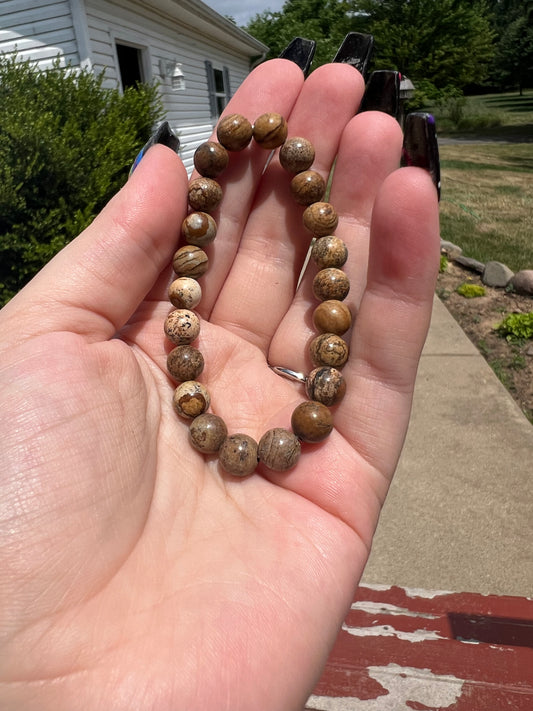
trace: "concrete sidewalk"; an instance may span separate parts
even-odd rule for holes
[[[362,580],[366,584],[396,585],[412,588],[533,597],[533,428],[487,364],[439,299],[435,298],[432,324],[420,364],[411,423],[404,451],[379,523],[372,552]]]

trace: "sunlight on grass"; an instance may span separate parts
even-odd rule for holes
[[[531,190],[533,167],[533,144],[456,144],[440,146],[442,167],[441,236],[461,246],[465,254],[484,262],[491,260],[501,261],[515,271],[526,268],[533,268],[533,197]]]

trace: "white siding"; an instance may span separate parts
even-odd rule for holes
[[[152,10],[135,3],[119,0],[112,3],[102,0],[87,0],[86,11],[94,67],[97,72],[104,68],[107,84],[116,87],[119,83],[115,46],[116,41],[135,45],[145,49],[145,55],[147,59],[145,81],[155,80],[159,82],[167,119],[180,138],[182,157],[188,169],[192,168],[192,158],[195,148],[210,136],[213,126],[210,109],[205,62],[208,58],[216,68],[228,67],[232,93],[238,87],[249,71],[248,58],[221,46],[216,41],[178,23],[171,18],[163,18]],[[172,92],[170,79],[162,79],[159,74],[159,59],[178,61],[185,77],[186,90]]]
[[[43,66],[49,66],[59,54],[62,64],[72,63],[78,65],[79,60],[69,0],[40,0],[37,7],[32,0],[0,0],[0,53],[11,53],[16,51],[21,57],[36,60]]]

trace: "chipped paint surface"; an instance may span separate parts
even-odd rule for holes
[[[360,587],[346,617],[323,673],[306,708],[315,711],[398,711],[418,709],[460,711],[533,711],[533,603],[528,598],[406,589],[395,586],[364,586]]]
[[[400,711],[404,709],[413,709],[412,703],[417,703],[432,708],[441,710],[452,707],[461,696],[463,687],[464,681],[452,676],[437,676],[429,670],[404,667],[394,664],[390,664],[385,667],[369,667],[368,672],[370,677],[376,680],[383,688],[385,693],[377,698],[361,700],[355,697],[334,698],[321,696],[312,696],[307,703],[307,708],[319,711]]]
[[[431,630],[418,629],[410,632],[395,629],[390,625],[374,625],[370,627],[350,627],[344,624],[342,627],[343,630],[354,636],[363,637],[375,636],[390,637],[395,637],[398,639],[415,643],[432,640],[445,639],[435,631]]]

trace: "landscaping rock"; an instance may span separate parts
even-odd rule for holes
[[[533,272],[532,268],[527,270],[522,270],[516,273],[511,280],[510,284],[516,293],[533,296]]]
[[[445,240],[441,240],[441,253],[444,253],[450,259],[454,259],[459,256],[463,254],[462,248],[455,244],[451,242]]]
[[[460,255],[453,259],[454,262],[460,266],[471,271],[481,274],[485,271],[485,264],[474,259]]]
[[[503,263],[496,261],[490,261],[486,263],[482,276],[482,283],[490,287],[501,288],[505,288],[510,281],[514,277],[514,272]]]

